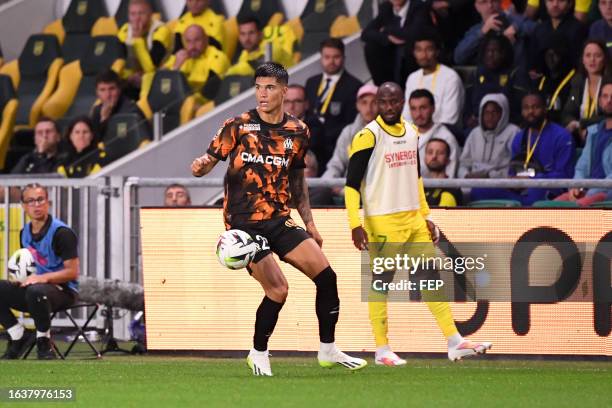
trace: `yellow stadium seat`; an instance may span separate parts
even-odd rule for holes
[[[0,111],[1,115],[0,120],[0,169],[4,169],[6,161],[6,157],[8,149],[13,133],[13,128],[16,116],[18,103],[11,78],[5,75],[0,75]]]
[[[96,22],[92,28],[91,33],[92,36],[109,35],[116,35],[118,31],[118,27],[114,17],[100,17]]]
[[[57,84],[59,73],[63,63],[59,44],[55,36],[47,34],[36,34],[29,37],[18,59],[7,64],[0,69],[0,73],[10,76],[18,96],[19,104],[15,121],[18,128],[33,128],[41,114],[42,107],[50,97]]]
[[[304,34],[300,46],[300,50],[303,56],[309,56],[319,51],[320,42],[330,37],[330,28],[337,19],[341,16],[348,15],[344,2],[335,0],[308,0],[308,1],[300,17],[302,27]]]
[[[225,49],[223,50],[228,57],[230,61],[232,61],[237,49],[238,43],[238,37],[239,33],[237,21],[236,16],[226,20],[224,24],[225,34]]]
[[[284,11],[280,0],[243,0],[242,4],[237,14],[237,18],[239,19],[246,16],[254,16],[258,19],[262,26],[271,25],[280,25],[284,19]]]

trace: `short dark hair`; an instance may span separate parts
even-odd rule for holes
[[[122,84],[120,76],[114,71],[110,69],[107,69],[98,74],[96,78],[96,82],[95,83],[96,87],[101,83],[114,83],[118,86],[121,87]]]
[[[251,23],[255,23],[257,30],[260,31],[263,29],[262,23],[261,22],[255,15],[251,14],[247,14],[247,15],[240,16],[237,18],[237,22],[238,26]]]
[[[284,85],[287,85],[289,78],[289,76],[286,70],[281,64],[273,62],[268,62],[258,66],[256,70],[255,69],[254,80],[260,77],[271,77],[276,78],[277,82],[278,82]]]
[[[501,48],[502,54],[501,68],[512,68],[514,61],[514,49],[512,44],[506,36],[495,33],[493,30],[487,33],[483,38],[480,43],[478,55],[478,65],[483,64],[486,49],[489,43],[493,42],[498,44]]]
[[[320,50],[321,52],[323,48],[333,48],[337,49],[344,55],[345,51],[345,47],[343,42],[342,40],[338,38],[331,37],[324,40],[320,43]]]
[[[523,96],[521,100],[521,103],[526,97],[530,96],[534,96],[538,99],[539,99],[542,105],[546,107],[546,98],[544,94],[540,91],[535,89],[531,89],[526,92]]]
[[[60,133],[59,127],[57,122],[53,119],[49,117],[45,116],[41,116],[36,122],[35,128],[39,123],[47,122],[51,123],[57,133]]]
[[[427,98],[429,101],[431,105],[435,107],[435,102],[433,94],[428,90],[426,89],[416,89],[411,93],[409,97],[409,101],[413,99],[423,98]]]
[[[28,184],[21,189],[21,201],[25,200],[24,199],[24,195],[27,190],[41,188],[45,193],[47,200],[49,196],[47,187],[44,186],[38,183],[35,182],[33,183]]]
[[[426,27],[421,30],[419,30],[414,38],[413,43],[414,44],[421,41],[428,41],[434,44],[435,48],[440,51],[441,45],[441,41],[440,37],[437,32],[433,28]]]
[[[305,96],[306,92],[305,88],[304,86],[300,84],[292,83],[293,84],[289,84],[288,87],[290,89],[301,89]]]
[[[439,138],[432,138],[427,142],[426,146],[428,145],[432,142],[439,142],[443,143],[446,147],[446,151],[447,157],[450,157],[451,150],[450,146],[447,141],[444,140]]]

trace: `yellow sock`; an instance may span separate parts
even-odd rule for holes
[[[381,347],[388,344],[388,340],[387,336],[388,330],[387,301],[386,294],[378,292],[372,291],[370,293],[368,305],[369,311],[369,316],[373,332],[375,339],[376,347]]]
[[[448,338],[458,333],[452,314],[449,303],[447,302],[426,302],[428,307],[430,311],[434,316],[436,320],[438,325],[446,338]]]

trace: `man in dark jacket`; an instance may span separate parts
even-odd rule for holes
[[[344,45],[341,39],[331,38],[322,42],[320,49],[323,72],[308,79],[305,86],[307,99],[312,110],[323,125],[323,131],[318,138],[312,137],[310,147],[316,156],[321,170],[325,169],[326,164],[333,154],[336,142],[344,126],[353,122],[357,114],[356,105],[357,92],[363,83],[344,69]]]
[[[32,174],[55,173],[59,164],[58,155],[58,147],[60,140],[60,134],[56,122],[48,118],[41,118],[36,125],[34,131],[34,139],[35,149],[21,158],[11,171],[12,174]]]

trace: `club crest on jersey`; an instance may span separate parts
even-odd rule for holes
[[[242,125],[241,126],[242,130],[249,132],[252,131],[261,131],[261,127],[260,124],[256,123],[247,123]]]
[[[285,151],[289,151],[293,150],[293,140],[290,138],[286,138],[284,142],[284,147]]]

